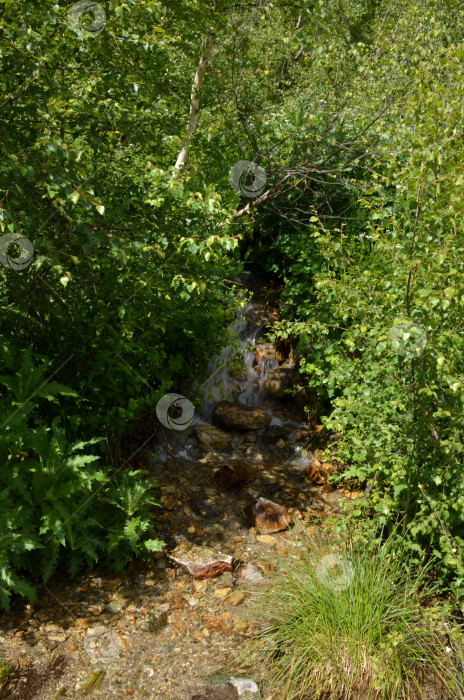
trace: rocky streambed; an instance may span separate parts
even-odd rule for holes
[[[270,690],[266,668],[250,668],[246,676],[234,677],[227,669],[263,622],[248,615],[254,592],[269,584],[280,562],[295,554],[289,526],[311,532],[328,516],[339,513],[341,503],[360,494],[333,489],[326,479],[337,468],[317,421],[317,414],[303,412],[308,397],[288,394],[298,376],[290,350],[264,342],[263,333],[279,315],[278,308],[261,299],[258,291],[254,302],[246,307],[233,330],[235,342],[211,363],[209,378],[203,387],[204,407],[188,430],[160,432],[160,439],[138,457],[138,461],[160,485],[162,509],[153,511],[153,521],[166,546],[150,566],[134,563],[122,576],[100,571],[88,571],[71,583],[58,572],[42,591],[39,601],[32,607],[18,601],[9,615],[3,613],[0,619],[1,656],[16,669],[0,691],[0,698],[79,698],[85,692],[103,698],[139,698],[193,700],[275,699],[276,695]]]

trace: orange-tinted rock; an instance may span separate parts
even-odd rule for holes
[[[327,471],[323,469],[321,463],[316,459],[314,459],[311,464],[306,467],[304,471],[306,477],[310,479],[314,483],[318,485],[323,485],[327,484]]]
[[[208,548],[194,547],[188,552],[183,552],[180,548],[172,553],[169,557],[175,564],[184,570],[195,579],[213,578],[227,571],[232,571],[232,556],[223,554],[218,552],[217,554]]]
[[[330,472],[331,474],[336,472],[337,470],[335,466],[335,465],[332,464],[327,462],[324,462],[322,465],[322,469],[326,471],[329,475]]]
[[[225,629],[226,625],[223,621],[216,617],[212,615],[204,615],[202,618],[202,622],[205,627],[211,632],[219,632]]]
[[[258,345],[255,350],[255,354],[254,358],[256,364],[260,364],[264,362],[272,363],[276,363],[278,361],[275,348],[273,344],[267,343],[262,345]]]
[[[250,523],[255,527],[258,533],[263,534],[269,534],[286,529],[292,520],[292,516],[286,508],[269,500],[260,497],[254,504],[245,508],[245,513],[249,519]]]

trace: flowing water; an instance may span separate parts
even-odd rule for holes
[[[292,468],[303,469],[311,462],[313,455],[298,445],[295,436],[298,431],[307,430],[307,424],[301,420],[303,412],[294,410],[294,403],[288,395],[276,397],[269,389],[269,381],[274,371],[282,365],[285,372],[294,372],[295,366],[291,359],[279,357],[273,345],[264,342],[263,334],[278,316],[277,310],[259,301],[251,300],[237,312],[235,321],[229,327],[230,340],[217,357],[211,359],[207,367],[207,379],[200,385],[195,386],[191,393],[202,398],[202,407],[200,411],[196,411],[192,423],[192,428],[176,436],[177,447],[173,456],[190,459],[192,443],[191,429],[201,424],[211,424],[214,406],[220,401],[225,400],[244,405],[262,408],[269,414],[271,421],[266,431],[257,431],[257,445],[254,453],[250,449],[248,456],[254,458],[255,453],[267,455],[267,459],[284,459]],[[280,430],[280,435],[285,443],[285,450],[272,448],[271,433],[276,437],[274,443],[279,441],[277,426]],[[243,299],[248,296],[250,280],[242,276],[244,284]],[[229,459],[244,455],[228,454]]]

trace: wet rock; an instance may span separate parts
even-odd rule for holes
[[[203,518],[210,519],[215,519],[220,518],[222,511],[222,507],[213,501],[212,497],[207,499],[196,499],[191,502],[191,506],[193,513]]]
[[[181,504],[180,498],[181,496],[181,491],[173,485],[169,485],[161,488],[161,496],[160,500],[162,504],[166,510],[173,510]]]
[[[314,431],[301,429],[295,432],[295,438],[297,441],[304,440],[311,437],[314,433]]]
[[[223,687],[208,688],[200,694],[196,694],[192,696],[191,700],[238,700],[238,694],[236,689],[227,686]]]
[[[232,571],[232,556],[223,554],[207,548],[201,547],[193,547],[188,552],[179,547],[172,554],[168,555],[171,560],[195,579],[202,579],[215,577],[227,571]]]
[[[230,587],[234,586],[233,585],[234,578],[231,572],[225,572],[222,576],[221,578],[221,582],[222,586]]]
[[[323,469],[319,461],[316,458],[312,463],[305,468],[304,472],[305,476],[311,480],[314,483],[318,485],[323,485],[327,484],[327,471]]]
[[[200,463],[204,464],[211,467],[217,467],[222,465],[226,463],[225,458],[220,455],[216,452],[210,452],[200,459]]]
[[[143,618],[137,626],[141,629],[156,634],[162,630],[168,623],[168,616],[170,608],[169,602],[159,605],[153,612],[151,612]]]
[[[242,570],[240,574],[240,584],[247,586],[256,586],[267,585],[268,581],[264,577],[255,565],[250,562],[248,562]]]
[[[239,699],[246,700],[253,700],[257,699],[259,694],[259,690],[258,686],[254,681],[250,679],[238,678],[230,678],[229,682],[237,691]]]
[[[207,628],[209,632],[220,632],[224,630],[226,626],[225,622],[214,616],[214,615],[209,614],[202,617],[202,624]]]
[[[193,433],[200,445],[208,449],[222,451],[226,450],[230,443],[232,436],[219,428],[215,426],[206,424],[195,426]]]
[[[187,602],[186,598],[180,595],[176,594],[171,594],[169,597],[169,604],[171,610],[184,610],[187,606]]]
[[[270,425],[267,429],[263,434],[261,438],[262,442],[266,444],[277,444],[281,440],[288,440],[290,434],[288,429],[284,426],[274,425]]]
[[[266,378],[263,380],[262,387],[265,393],[274,398],[279,399],[288,397],[287,390],[291,389],[293,386],[295,378],[295,369],[293,366],[285,365],[280,365],[282,366],[271,368],[268,372]]]
[[[83,646],[87,654],[95,659],[98,663],[109,663],[115,660],[122,652],[122,645],[119,637],[115,631],[106,629],[103,625],[98,625],[89,629],[84,638]]]
[[[240,618],[236,618],[233,623],[234,628],[237,632],[241,633],[245,632],[248,628],[249,624],[247,620]]]
[[[234,590],[226,599],[226,604],[237,606],[243,602],[244,598],[245,597],[243,592],[238,590]]]
[[[213,413],[213,421],[220,427],[232,431],[245,432],[251,430],[259,430],[267,427],[270,422],[270,417],[264,409],[257,407],[252,407],[224,400],[219,402],[214,408]]]
[[[278,310],[262,303],[256,302],[244,315],[249,325],[255,328],[259,328],[263,332],[275,322],[279,318],[279,314]]]
[[[245,508],[245,514],[249,521],[256,529],[259,534],[270,534],[286,529],[292,520],[292,516],[285,507],[266,499],[259,497],[254,504]]]
[[[256,346],[254,360],[256,364],[268,363],[272,363],[277,364],[278,360],[275,347],[273,344],[268,343],[266,344]]]
[[[276,546],[277,544],[277,540],[271,535],[258,535],[257,539],[260,543],[265,544],[269,546]]]
[[[62,642],[66,641],[68,635],[64,632],[64,631],[60,633],[54,632],[52,633],[47,635],[50,642],[62,643]]]
[[[214,473],[213,478],[215,482],[220,488],[229,489],[237,488],[248,482],[252,481],[255,477],[256,473],[255,467],[246,461],[238,460],[230,460],[228,463],[223,465]]]

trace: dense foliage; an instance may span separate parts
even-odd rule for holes
[[[74,572],[80,564],[103,560],[115,565],[159,547],[149,521],[153,482],[121,465],[120,442],[128,424],[186,377],[200,379],[206,362],[222,344],[236,303],[233,281],[245,264],[286,281],[284,318],[276,332],[294,340],[305,382],[320,393],[327,428],[339,434],[338,456],[348,467],[341,478],[369,488],[353,515],[376,514],[366,528],[402,520],[404,540],[419,559],[435,552],[443,558],[438,573],[442,585],[464,593],[462,439],[462,195],[463,41],[458,2],[339,0],[243,3],[230,0],[109,0],[92,12],[85,3],[4,0],[0,3],[1,65],[0,235],[0,268],[2,421],[0,479],[8,496],[2,499],[1,605],[7,605],[9,591],[31,594],[35,572],[45,581],[59,562]],[[215,39],[201,88],[199,120],[182,170],[173,169],[187,134],[193,78],[208,35]],[[250,159],[265,170],[266,186],[257,198],[240,197],[227,180],[232,164]],[[76,22],[76,10],[88,7]]]
[[[338,434],[337,456],[347,467],[339,479],[366,488],[366,495],[350,513],[371,529],[401,521],[404,540],[420,562],[432,554],[440,558],[435,574],[444,587],[449,586],[461,598],[464,593],[463,368],[462,310],[464,299],[462,285],[463,142],[462,31],[450,27],[451,9],[441,14],[429,6],[430,15],[422,11],[406,56],[397,42],[398,64],[390,52],[383,68],[387,77],[402,66],[402,80],[408,85],[405,94],[393,101],[381,119],[366,132],[362,173],[358,159],[348,167],[335,154],[333,190],[323,187],[306,200],[308,219],[298,224],[298,237],[285,224],[279,229],[270,268],[286,277],[286,319],[277,331],[296,338],[301,370],[311,388],[317,390],[325,409],[324,426]],[[358,133],[367,123],[363,111],[383,101],[374,57],[368,70],[371,95],[361,94],[347,132]],[[420,9],[410,5],[398,26],[408,34],[406,19]],[[290,200],[286,216],[299,218]],[[383,41],[391,40],[386,30]]]

